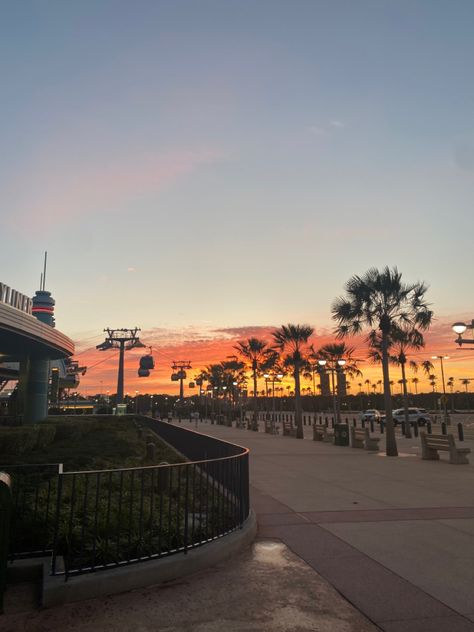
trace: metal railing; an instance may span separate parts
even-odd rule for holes
[[[52,546],[57,502],[58,476],[62,471],[62,464],[27,464],[25,465],[0,465],[0,470],[9,474],[12,480],[12,511],[9,550],[10,559],[46,555],[52,551]]]
[[[47,468],[35,471],[36,483],[18,465],[5,468],[12,475],[14,495],[13,512],[16,533],[11,550],[14,555],[43,552],[52,554],[51,574],[69,577],[85,573],[134,563],[187,551],[223,536],[242,527],[249,514],[249,488],[248,449],[183,428],[142,416],[138,422],[153,431],[162,439],[189,460],[182,463],[142,467],[72,472],[63,472],[57,465],[53,476],[47,476]]]

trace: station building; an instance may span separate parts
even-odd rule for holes
[[[0,281],[0,390],[11,380],[18,382],[14,394],[16,401],[16,413],[26,422],[42,421],[48,415],[48,402],[52,369],[59,372],[69,364],[74,353],[74,342],[55,327],[54,312],[55,302],[49,291],[39,289],[32,299]]]

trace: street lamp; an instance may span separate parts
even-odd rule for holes
[[[433,355],[431,359],[439,359],[440,361],[442,379],[443,393],[443,400],[444,418],[445,423],[449,423],[447,410],[447,400],[445,384],[444,370],[443,361],[449,359],[449,356],[445,355]]]
[[[276,415],[275,410],[275,382],[280,382],[284,375],[280,372],[278,373],[265,373],[264,378],[272,383],[272,408],[271,423],[272,433],[275,434],[275,419]]]
[[[452,325],[452,329],[458,336],[455,341],[460,347],[463,344],[474,344],[474,318],[469,325],[463,322],[457,322]],[[467,328],[473,330],[473,339],[465,339],[461,336],[466,332]]]
[[[334,360],[330,363],[325,359],[321,359],[317,361],[320,367],[329,369],[331,373],[331,382],[333,401],[333,408],[335,421],[340,424],[340,412],[339,407],[337,404],[336,392],[335,379],[334,375],[338,372],[342,371],[346,363],[345,359],[339,358],[341,359]]]

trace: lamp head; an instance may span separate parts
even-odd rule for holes
[[[342,367],[343,366],[346,364],[346,360],[342,359],[338,359],[340,360],[337,360],[337,364]]]
[[[318,364],[321,366],[325,366],[327,363],[327,361],[323,359],[319,359],[321,360],[318,360]]]
[[[456,334],[461,335],[466,331],[467,327],[466,323],[461,322],[457,322],[452,325],[452,329]]]

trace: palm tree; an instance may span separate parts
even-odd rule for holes
[[[366,379],[365,382],[364,382],[367,388],[367,395],[370,396],[370,389],[371,381],[368,379]]]
[[[418,395],[418,387],[419,379],[416,377],[415,377],[411,379],[411,381],[414,385],[415,390],[415,394]]]
[[[447,385],[449,389],[450,387],[451,393],[451,412],[454,413],[454,408],[455,410],[454,403],[454,377],[449,377],[447,381]]]
[[[415,326],[408,328],[404,325],[400,326],[394,324],[390,335],[389,346],[395,353],[389,355],[389,362],[401,366],[402,380],[397,381],[401,386],[401,393],[403,398],[404,414],[405,419],[404,430],[406,438],[411,438],[411,429],[409,421],[408,398],[406,371],[407,358],[406,354],[409,349],[417,350],[423,348],[425,343],[422,332]],[[381,336],[379,332],[372,332],[369,335],[369,341],[372,348],[370,356],[375,361],[381,361]],[[417,367],[416,363],[412,361],[410,367]]]
[[[308,341],[315,329],[308,325],[300,325],[288,324],[282,326],[272,333],[274,340],[276,349],[283,354],[283,364],[287,367],[291,367],[295,385],[295,408],[296,438],[304,439],[302,419],[300,377],[301,372],[308,364],[308,353],[309,355]]]
[[[360,334],[365,328],[374,334],[380,332],[386,420],[386,456],[398,456],[392,413],[389,367],[389,349],[391,336],[396,329],[409,329],[426,330],[430,325],[434,314],[424,299],[428,287],[420,282],[409,284],[402,282],[402,276],[396,268],[391,269],[387,266],[381,271],[375,268],[368,270],[362,277],[355,275],[345,284],[346,296],[335,300],[332,307],[333,318],[337,321],[337,334],[341,337]]]
[[[468,412],[470,412],[469,399],[469,386],[471,379],[467,378],[463,378],[465,379],[461,379],[461,382],[465,388],[466,394],[466,399],[468,410]]]
[[[252,426],[253,430],[258,430],[258,394],[257,381],[260,374],[264,371],[270,355],[275,354],[266,341],[259,339],[254,336],[243,341],[239,341],[235,347],[234,347],[242,358],[247,361],[252,372],[253,386],[253,421]]]

